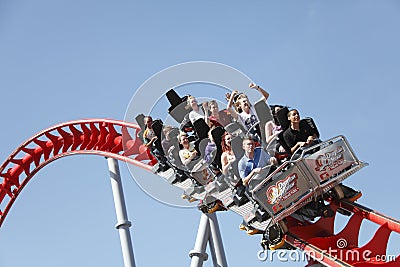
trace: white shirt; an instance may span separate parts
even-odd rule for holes
[[[197,120],[201,118],[205,118],[203,110],[200,108],[199,107],[199,111],[196,111],[192,110],[189,114],[189,118],[192,124]]]
[[[247,113],[243,111],[240,113],[238,113],[238,118],[241,124],[248,130],[250,130],[253,126],[259,122],[259,120],[255,110],[252,105],[252,107],[250,107],[250,112],[248,115]]]

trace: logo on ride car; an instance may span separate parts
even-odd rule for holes
[[[297,186],[297,182],[298,176],[296,173],[292,173],[284,179],[280,181],[277,182],[276,185],[273,185],[268,188],[266,193],[268,198],[268,203],[272,205],[277,203],[280,200],[285,200],[297,192],[299,189]]]
[[[331,171],[332,170],[338,167],[344,163],[344,150],[343,146],[338,146],[335,150],[324,153],[326,154],[321,155],[316,159],[316,163],[317,167],[316,166],[316,171],[326,171],[328,167]]]

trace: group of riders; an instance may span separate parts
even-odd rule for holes
[[[300,154],[297,152],[320,142],[318,129],[311,118],[301,119],[297,109],[291,109],[282,105],[267,105],[266,101],[269,97],[269,93],[255,83],[250,83],[249,88],[258,91],[262,97],[254,106],[250,101],[247,95],[236,90],[226,94],[226,108],[220,110],[217,100],[205,101],[199,104],[195,96],[187,95],[181,98],[172,88],[166,95],[171,105],[167,112],[178,122],[179,126],[164,125],[161,120],[153,120],[151,116],[140,116],[138,123],[143,125],[143,130],[138,137],[142,139],[152,156],[157,159],[159,172],[174,168],[176,178],[174,183],[190,179],[194,180],[197,185],[203,187],[222,176],[233,190],[247,192],[257,186],[257,182],[253,178],[266,170],[265,178],[282,163]],[[321,202],[319,206],[312,202],[300,211],[310,216],[310,220],[317,216],[331,216],[332,212]],[[207,196],[200,200],[202,210],[206,212],[229,209],[219,201]],[[360,193],[342,184],[346,199],[354,200],[360,197]],[[261,232],[244,221],[239,227],[251,235]],[[190,201],[199,200],[188,194],[183,195]],[[240,201],[232,204],[241,205]],[[246,194],[247,198],[252,194]]]

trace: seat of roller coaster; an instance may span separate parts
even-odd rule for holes
[[[312,128],[314,132],[317,136],[319,139],[320,135],[318,129],[314,121],[311,117],[307,117],[303,119],[301,119],[300,123],[300,127],[302,127],[302,125],[307,124]]]
[[[186,109],[186,101],[188,96],[185,96],[181,98],[173,89],[170,89],[166,94],[167,98],[170,103],[170,107],[168,108],[168,112],[178,123],[182,122],[186,114],[187,114],[192,110],[190,109]]]
[[[171,140],[173,140],[179,142],[177,138],[180,132],[180,129],[176,127],[173,127],[169,132],[169,136]]]
[[[247,187],[242,184],[239,184],[236,188],[234,197],[233,198],[235,205],[239,207],[250,201],[248,197],[250,195],[246,194]]]
[[[157,119],[153,121],[152,126],[153,129],[156,136],[157,136],[157,140],[154,143],[154,145],[157,149],[162,155],[166,155],[165,154],[162,147],[161,142],[162,138],[162,134],[163,122],[159,119]]]
[[[280,151],[281,149],[281,145],[278,140],[278,136],[275,136],[267,145],[265,149],[265,150],[269,155],[273,156],[278,159],[279,164],[290,156],[288,154],[286,151],[282,152]]]
[[[141,114],[140,114],[136,116],[135,119],[141,130],[137,133],[137,139],[138,137],[140,141],[141,140],[142,143],[144,143],[143,132],[144,134],[145,126],[144,121],[145,115]]]
[[[271,214],[265,210],[260,206],[258,206],[257,210],[255,212],[255,220],[261,223],[261,222],[265,221],[270,218],[271,218]]]
[[[179,147],[179,141],[177,137],[178,135],[179,137],[179,129],[177,128],[172,128],[168,133],[168,140],[165,140],[163,149],[164,153],[167,157],[170,157],[170,153],[171,155],[174,149],[173,148]],[[166,137],[162,135],[162,143]]]
[[[266,102],[266,101],[262,99],[260,100],[254,104],[254,108],[257,114],[259,121],[258,132],[259,130],[261,140],[266,140],[265,133],[265,126],[268,121],[272,121],[273,119],[272,113],[270,108]]]
[[[205,121],[203,120],[205,119],[197,119],[193,124],[193,125],[195,136],[194,146],[196,150],[199,154],[204,155],[204,150],[209,141],[208,136],[209,127]],[[208,141],[203,143],[202,147],[200,147],[200,145],[205,138]]]
[[[173,165],[177,167],[178,168],[184,168],[184,166],[180,158],[179,153],[179,152],[182,148],[180,144],[176,144],[178,145],[173,145],[173,146],[170,152],[169,156],[172,157]]]
[[[161,147],[164,157],[169,164],[167,164],[171,166],[175,169],[184,169],[184,167],[180,159],[179,152],[181,148],[181,146],[177,137],[179,134],[179,129],[175,128],[172,128],[170,132],[168,134],[170,138],[170,144],[168,147],[168,151],[166,151]],[[156,128],[160,126],[158,125],[157,124]],[[161,140],[164,137],[162,136]]]
[[[138,114],[135,118],[135,119],[141,130],[145,130],[146,125],[145,125],[144,121],[145,115],[143,114]]]
[[[216,168],[220,169],[221,168],[221,164],[222,146],[221,148],[222,137],[225,132],[225,130],[223,127],[219,126],[215,128],[211,131],[211,133],[212,137],[216,145],[217,149],[216,154],[214,160],[212,164],[215,165]]]
[[[171,105],[172,106],[176,106],[182,103],[182,98],[178,95],[174,89],[171,89],[166,92],[166,96]]]
[[[246,132],[243,127],[242,125],[237,122],[233,122],[225,126],[225,130],[231,134],[231,135],[236,136],[244,136]]]
[[[203,158],[205,154],[205,149],[207,145],[210,141],[208,138],[203,138],[205,139],[197,139],[195,142],[195,148],[198,152],[200,157]]]
[[[163,123],[161,119],[155,119],[157,120],[153,120],[152,127],[155,133],[155,135],[161,139],[162,130],[163,126]]]
[[[210,129],[208,125],[207,124],[204,119],[201,118],[194,121],[193,126],[199,139],[201,140],[208,137],[208,133]]]
[[[195,142],[197,140],[197,136],[195,135],[190,135],[188,136],[189,142]]]
[[[194,128],[193,124],[192,123],[189,118],[189,113],[187,113],[181,121],[180,123],[180,127],[179,127],[181,131],[188,132],[192,132]]]
[[[175,168],[176,172],[175,173],[175,180],[172,182],[173,184],[178,182],[182,182],[191,177],[183,170],[178,168]]]
[[[283,130],[283,131],[290,127],[290,123],[288,119],[287,115],[289,111],[289,108],[287,107],[283,107],[283,108],[279,110],[276,114],[276,117]]]
[[[217,127],[215,127],[211,132],[213,138],[215,143],[220,146],[222,141],[222,137],[225,132],[225,129],[223,127],[219,126]]]
[[[239,181],[241,181],[239,172],[238,167],[238,163],[244,154],[244,151],[242,147],[243,138],[239,136],[234,136],[231,141],[231,147],[236,159],[232,164],[231,167],[232,167],[231,172],[232,172],[234,176],[236,176]]]
[[[254,110],[255,108],[258,117],[260,121],[265,123],[265,122],[273,120],[272,111],[264,99],[257,101],[254,105]]]
[[[277,138],[278,143],[283,147],[286,152],[286,155],[284,154],[286,157],[290,157],[292,155],[290,147],[287,145],[283,137],[284,131],[280,131],[282,132],[278,133]]]
[[[179,123],[181,123],[185,117],[191,110],[191,108],[187,109],[186,104],[186,100],[184,103],[183,101],[180,105],[173,107],[172,106],[168,108],[168,114],[169,114]]]

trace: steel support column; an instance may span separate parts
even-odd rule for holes
[[[192,259],[190,267],[202,267],[204,261],[208,260],[208,255],[206,252],[207,243],[211,244],[210,245],[210,250],[212,257],[213,263],[215,267],[227,267],[227,264],[224,251],[222,240],[220,233],[218,222],[215,212],[211,214],[202,214],[199,225],[195,244],[195,248],[189,252],[189,255]]]
[[[118,162],[116,159],[111,158],[107,158],[110,175],[112,189],[115,207],[117,219],[116,227],[119,233],[121,245],[124,264],[125,267],[135,267],[135,263],[133,249],[130,232],[131,223],[128,219],[127,214],[124,197],[122,184],[120,174]]]

